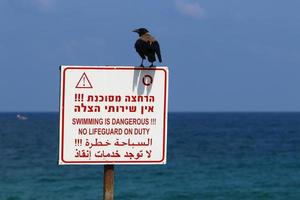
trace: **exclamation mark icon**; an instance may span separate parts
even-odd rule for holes
[[[76,93],[75,96],[75,102],[83,102],[84,100],[84,94],[82,94]]]
[[[151,120],[151,125],[156,125],[156,120],[157,119],[153,118]]]
[[[82,146],[82,139],[75,139],[75,146]]]
[[[91,83],[89,79],[86,74],[87,73],[83,73],[78,82],[75,88],[93,88]]]

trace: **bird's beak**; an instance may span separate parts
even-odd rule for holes
[[[139,30],[137,29],[135,29],[131,32],[136,32],[137,34]]]

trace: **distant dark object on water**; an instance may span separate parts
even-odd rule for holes
[[[136,42],[135,44],[135,48],[138,53],[142,59],[141,65],[140,66],[144,67],[143,64],[144,58],[145,60],[147,56],[148,61],[151,62],[150,68],[151,66],[152,68],[154,62],[156,61],[156,57],[155,54],[156,54],[159,61],[161,64],[162,61],[159,43],[158,42],[154,37],[150,35],[149,31],[145,28],[139,28],[132,31],[139,34],[139,38]]]

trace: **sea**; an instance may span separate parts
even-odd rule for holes
[[[114,196],[116,200],[249,200],[300,200],[300,113],[271,112],[267,113],[245,113],[241,112],[231,113],[217,113],[168,113],[168,149],[166,165],[115,165],[115,175]],[[16,117],[18,113],[0,113],[0,200],[97,200],[102,199],[103,185],[103,165],[87,165],[72,166],[68,165],[58,166],[59,113],[21,113],[28,120],[22,120]]]

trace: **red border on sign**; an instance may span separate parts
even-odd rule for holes
[[[140,68],[138,67],[132,68],[118,67],[120,68],[104,67],[86,67],[88,68],[82,67],[66,67],[63,71],[63,77],[62,84],[63,82],[62,93],[62,103],[61,107],[62,111],[61,128],[61,161],[62,161],[67,164],[67,163],[74,164],[89,164],[116,163],[114,164],[121,163],[160,163],[164,161],[165,160],[166,146],[166,119],[167,115],[166,111],[167,103],[167,73],[165,69],[159,68]],[[143,161],[68,161],[64,160],[64,124],[65,118],[64,120],[65,108],[65,91],[66,71],[71,69],[74,70],[146,70],[163,71],[165,80],[164,81],[164,110],[163,131],[163,147],[162,152],[163,152],[161,160],[157,160],[149,161],[151,160]]]

